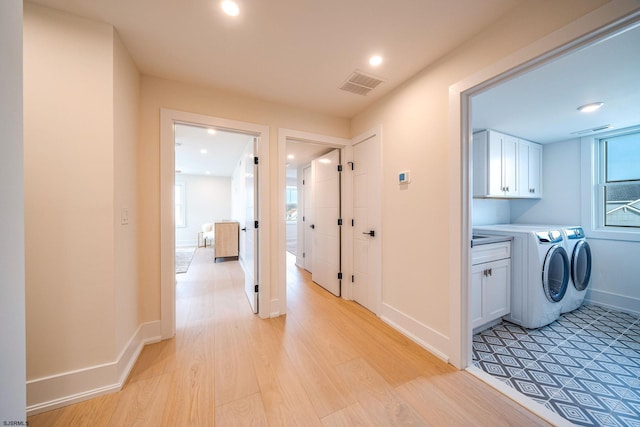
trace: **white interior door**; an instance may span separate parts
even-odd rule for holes
[[[258,232],[259,228],[254,225],[258,218],[258,165],[254,161],[255,157],[255,153],[258,153],[258,138],[254,138],[253,143],[249,143],[249,147],[246,151],[244,160],[245,164],[245,197],[246,207],[245,224],[242,231],[245,235],[244,237],[245,245],[244,252],[245,256],[243,264],[245,276],[245,291],[254,314],[258,312],[258,285],[259,281],[258,272],[258,242],[259,236]]]
[[[311,166],[303,168],[303,211],[302,215],[303,225],[303,250],[304,268],[311,273],[313,270],[312,262],[313,258],[313,230],[311,226],[313,223],[313,213],[312,182]]]
[[[335,295],[340,297],[340,283],[338,276],[340,269],[340,229],[338,222],[340,215],[340,175],[338,171],[340,156],[339,150],[336,149],[312,161],[312,193],[313,215],[312,229],[313,237],[312,280]]]
[[[376,314],[380,313],[381,295],[381,203],[380,190],[381,181],[380,166],[380,135],[376,135],[354,145],[353,195],[354,211],[354,230],[353,259],[354,266],[353,289],[353,296],[354,300]]]

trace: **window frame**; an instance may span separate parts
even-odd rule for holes
[[[187,228],[186,213],[186,183],[182,181],[177,183],[177,180],[174,184],[174,213],[178,204],[176,200],[175,187],[181,187],[180,195],[181,193],[180,202],[180,214],[182,221],[178,221],[178,217],[174,218],[175,222],[175,228]]]
[[[605,215],[606,209],[605,204],[606,162],[604,142],[605,139],[631,133],[640,133],[640,125],[614,131],[604,132],[599,134],[581,138],[582,202],[582,225],[588,238],[631,241],[640,242],[640,228],[624,226],[605,226]]]

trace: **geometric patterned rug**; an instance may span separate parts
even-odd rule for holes
[[[187,272],[191,262],[196,249],[195,247],[190,247],[186,248],[175,248],[175,262],[176,274],[183,273]]]
[[[479,368],[576,425],[593,426],[640,426],[640,317],[593,305],[584,305],[577,310],[562,315],[560,319],[547,326],[531,330],[505,321],[473,336],[473,364]]]

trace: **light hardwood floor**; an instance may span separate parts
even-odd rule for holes
[[[209,426],[281,426],[430,426],[512,426],[547,425],[542,420],[467,373],[456,370],[413,343],[357,304],[338,299],[311,282],[308,273],[288,263],[288,315],[263,321],[251,313],[243,291],[243,274],[237,262],[213,263],[212,248],[199,248],[187,274],[178,275],[177,296],[177,332],[175,338],[145,347],[123,389],[119,392],[30,417],[29,426]]]

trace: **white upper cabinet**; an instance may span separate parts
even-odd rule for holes
[[[542,173],[542,145],[524,140],[519,140],[518,150],[519,162],[518,160],[519,174],[519,196],[525,198],[542,198],[542,181],[541,177]]]
[[[474,197],[519,198],[541,198],[542,145],[537,144],[491,130],[484,130],[473,135],[473,157]]]

